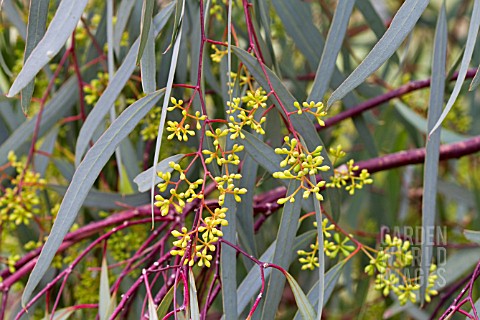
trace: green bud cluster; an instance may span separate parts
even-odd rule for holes
[[[181,110],[182,118],[180,122],[176,121],[167,121],[167,131],[173,132],[166,138],[170,140],[176,137],[180,141],[188,141],[188,136],[195,136],[195,131],[191,129],[190,124],[186,123],[189,119],[194,119],[196,122],[196,129],[200,131],[201,127],[200,121],[206,120],[206,115],[201,115],[199,111],[196,111],[194,115],[190,114],[189,110],[191,106],[190,104],[185,107],[183,106],[184,100],[177,100],[172,96],[170,100],[173,106],[167,108],[168,112],[177,109]]]
[[[328,232],[335,229],[335,226],[332,224],[328,225],[328,219],[323,219],[322,224],[322,228],[324,236],[324,244],[323,248],[325,255],[331,258],[335,258],[339,252],[345,256],[347,256],[356,248],[352,245],[347,244],[351,240],[346,236],[342,241],[340,233],[336,232],[332,233]],[[296,252],[300,256],[299,261],[302,265],[302,270],[313,270],[319,266],[317,254],[319,248],[318,237],[315,243],[310,245],[310,251],[300,250]],[[317,223],[313,222],[314,226],[317,227]]]
[[[345,190],[349,192],[350,195],[353,195],[357,189],[362,189],[364,185],[373,183],[373,181],[370,177],[370,175],[366,169],[361,170],[360,174],[357,174],[359,167],[354,164],[354,160],[349,160],[346,164],[334,169],[334,176],[330,177],[331,182],[327,183],[325,187],[336,188],[340,188],[345,187]]]
[[[302,114],[304,112],[308,113],[314,116],[320,126],[324,126],[325,124],[323,120],[323,119],[327,114],[328,113],[324,110],[324,106],[322,102],[318,102],[316,103],[312,101],[310,103],[304,102],[303,102],[301,106],[299,102],[294,102],[294,106],[297,110],[297,114]]]
[[[323,164],[324,159],[321,155],[322,147],[318,146],[313,152],[308,152],[305,147],[300,144],[295,138],[291,139],[287,136],[283,139],[288,147],[276,148],[274,153],[281,155],[286,155],[286,158],[280,162],[280,168],[289,167],[286,170],[272,173],[274,178],[283,179],[295,179],[301,181],[300,187],[290,195],[277,201],[280,205],[286,203],[287,201],[294,202],[295,200],[294,196],[298,191],[303,190],[303,198],[308,198],[312,192],[319,201],[323,200],[323,197],[320,192],[321,188],[325,185],[325,181],[321,181],[315,184],[310,181],[310,176],[318,174],[319,172],[329,170],[328,166]]]
[[[411,278],[404,274],[404,270],[412,265],[413,257],[410,241],[404,241],[397,237],[391,237],[388,233],[385,237],[385,244],[384,248],[376,253],[376,256],[371,258],[369,264],[365,268],[365,272],[370,275],[377,273],[375,283],[375,289],[381,291],[385,297],[391,292],[398,296],[399,301],[402,305],[410,301],[415,304],[417,297],[417,293],[420,288],[416,278]],[[428,303],[431,299],[431,297],[439,293],[433,288],[438,277],[434,272],[436,269],[436,265],[432,264],[430,270],[425,298]]]
[[[158,176],[163,180],[158,186],[161,192],[166,191],[169,185],[174,185],[174,188],[169,190],[170,196],[166,198],[161,195],[156,195],[154,205],[160,208],[162,217],[169,213],[170,206],[173,206],[177,214],[182,213],[186,203],[191,202],[195,199],[203,199],[203,193],[196,193],[196,189],[204,183],[203,179],[198,179],[192,182],[187,179],[184,171],[179,164],[177,164],[172,161],[168,165],[179,173],[179,181],[175,182],[170,181],[172,176],[170,172],[162,173],[164,172],[157,172]],[[181,182],[186,186],[186,190],[182,191],[178,191]]]
[[[268,98],[265,91],[261,88],[259,88],[254,91],[250,90],[247,91],[246,95],[241,98],[234,98],[230,103],[230,101],[226,103],[229,108],[226,112],[231,116],[227,117],[229,121],[228,125],[228,129],[231,134],[230,138],[235,139],[239,137],[244,140],[244,135],[241,131],[245,126],[249,127],[256,132],[260,134],[265,134],[262,124],[266,122],[266,117],[262,115],[258,121],[255,117],[257,110],[266,108],[267,106],[266,102]]]
[[[84,86],[83,89],[85,93],[85,101],[90,105],[94,105],[102,94],[107,86],[109,82],[109,77],[108,73],[102,72],[97,73],[97,78],[92,80],[89,84]]]
[[[16,169],[16,177],[10,180],[11,186],[4,189],[5,192],[0,196],[0,225],[12,230],[16,229],[16,226],[23,224],[28,225],[33,217],[39,213],[40,198],[37,192],[44,189],[46,184],[45,180],[40,178],[40,174],[24,168],[26,164],[19,160],[11,150],[8,155],[9,165]]]

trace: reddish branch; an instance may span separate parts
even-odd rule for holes
[[[379,106],[384,103],[393,99],[397,98],[414,91],[425,88],[430,86],[431,79],[425,79],[423,80],[413,81],[401,86],[398,88],[376,97],[359,104],[325,120],[325,126],[316,125],[316,129],[320,131],[342,121],[359,115],[364,112]],[[467,70],[466,78],[472,78],[476,75],[477,68]],[[455,72],[450,80],[455,81],[458,77],[458,72]]]

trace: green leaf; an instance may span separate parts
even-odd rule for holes
[[[148,309],[149,319],[155,320],[159,320],[159,318],[157,314],[156,307],[152,297],[149,294],[148,296]]]
[[[120,51],[120,45],[122,38],[124,32],[126,27],[134,5],[136,1],[126,0],[122,0],[117,11],[116,15],[117,19],[114,28],[114,49],[118,57]]]
[[[108,271],[108,267],[105,255],[102,260],[101,271],[100,275],[99,296],[99,305],[98,309],[99,311],[99,316],[101,320],[106,320],[111,315],[108,312],[111,301],[110,288],[109,284]]]
[[[314,205],[315,211],[315,216],[317,224],[318,253],[318,260],[319,266],[318,270],[319,272],[318,291],[318,295],[319,299],[317,312],[319,320],[321,319],[322,311],[324,303],[325,287],[325,263],[324,244],[323,221],[320,203],[312,194],[312,200]],[[316,182],[315,176],[310,176],[310,180],[314,185]]]
[[[197,294],[197,291],[195,283],[195,278],[194,276],[191,268],[189,268],[189,285],[190,305],[190,319],[195,320],[200,320],[200,313]]]
[[[385,23],[375,8],[372,4],[372,0],[363,0],[361,1],[355,1],[355,5],[363,15],[366,21],[368,21],[368,27],[374,32],[377,39],[381,39],[386,30]],[[392,59],[397,63],[399,63],[399,59],[396,53],[394,53]]]
[[[141,71],[141,79],[143,91],[146,93],[150,93],[156,90],[156,68],[155,45],[155,39],[154,30],[150,29],[147,40],[145,48],[144,53],[140,61]]]
[[[280,155],[276,154],[272,147],[271,147],[253,135],[245,131],[241,131],[245,135],[245,139],[239,140],[244,146],[247,153],[259,164],[269,172],[272,173],[279,171],[283,171],[281,167],[280,168],[280,163],[283,159]],[[284,185],[288,185],[287,184],[286,180],[280,179],[280,180]]]
[[[435,225],[437,186],[440,142],[440,130],[438,130],[427,139],[426,146],[426,153],[424,165],[424,184],[422,200],[422,232],[421,255],[421,279],[420,298],[422,305],[424,302],[433,251],[434,239],[434,232],[432,232]],[[447,23],[445,6],[445,2],[441,8],[437,23],[434,44],[432,62],[432,77],[430,89],[430,97],[428,113],[428,130],[431,130],[441,113],[443,105],[444,92],[445,86],[446,64],[447,36]]]
[[[293,293],[300,313],[303,319],[310,319],[312,320],[317,318],[317,316],[306,296],[298,284],[292,276],[287,272],[285,275],[287,280],[289,283]]]
[[[295,201],[293,202],[287,201],[283,208],[280,224],[277,234],[275,250],[272,262],[277,265],[288,270],[293,253],[293,243],[296,233],[301,210],[302,199],[301,192],[297,192],[294,197]],[[262,313],[262,319],[273,319],[278,308],[284,287],[285,281],[285,276],[277,271],[271,274],[270,279],[266,288],[265,301]],[[291,180],[287,191],[287,195],[291,195],[299,186],[299,181],[295,180]]]
[[[325,286],[324,290],[323,297],[319,296],[320,292],[319,287],[320,284],[319,281],[315,282],[315,283],[310,290],[307,295],[308,299],[312,306],[317,306],[321,297],[322,299],[324,307],[326,305],[342,273],[343,268],[345,264],[344,260],[340,262],[333,266],[325,275]],[[297,312],[293,320],[301,320],[301,315]]]
[[[324,47],[324,41],[320,33],[314,24],[312,18],[310,5],[304,1],[296,0],[274,0],[272,3],[287,32],[289,33],[299,50],[304,54],[312,69],[316,68],[322,51]]]
[[[152,15],[154,7],[155,1],[153,0],[143,0],[142,11],[141,23],[140,34],[140,42],[139,46],[136,60],[136,64],[139,64],[141,59],[148,40],[152,21]]]
[[[475,243],[480,244],[480,231],[469,230],[465,229],[463,232],[465,237],[470,241]]]
[[[120,169],[119,186],[119,191],[123,194],[130,194],[134,193],[134,191],[129,179],[125,166],[122,162],[122,164]]]
[[[159,319],[163,319],[168,312],[168,311],[173,300],[174,290],[174,286],[172,286],[168,291],[165,296],[160,303],[160,304],[157,310],[158,317]]]
[[[164,128],[165,123],[166,119],[167,109],[169,103],[175,75],[181,42],[182,36],[182,28],[180,25],[180,32],[175,42],[170,63],[170,65],[163,103],[160,121],[159,123],[154,155],[153,163],[152,167],[156,167],[158,160],[160,152]],[[151,205],[152,223],[153,225],[154,207],[154,185],[156,174],[152,171],[151,182]],[[183,16],[184,5],[182,9],[181,15]],[[178,8],[178,1],[177,3],[177,10]]]
[[[135,177],[133,181],[137,184],[139,192],[144,192],[150,190],[151,184],[151,179],[153,172],[153,167],[151,167],[144,171]],[[178,154],[169,157],[159,162],[156,167],[155,172],[162,172],[164,173],[171,172],[174,170],[169,165],[170,162],[178,163],[185,155],[183,154]],[[156,184],[160,183],[162,180],[160,177],[156,176],[155,183]]]
[[[236,279],[237,273],[237,253],[235,249],[224,243],[223,242],[221,247],[220,268],[220,275],[222,286],[222,299],[224,316],[226,320],[233,319],[231,320],[237,319],[236,314],[238,300],[237,293],[237,283]],[[226,194],[223,206],[224,208],[228,208],[227,214],[228,226],[222,227],[223,239],[231,243],[236,244],[237,242],[237,203],[232,194]],[[233,143],[228,135],[226,138],[226,149],[231,150]],[[233,172],[235,166],[229,165],[228,170],[229,172]],[[226,174],[226,170],[224,165],[222,174]]]
[[[330,106],[336,101],[341,99],[349,92],[354,89],[359,85],[370,75],[378,69],[387,59],[391,57],[403,41],[413,28],[430,1],[428,0],[406,0],[397,12],[385,34],[356,69],[350,75],[332,94],[328,101],[328,106]]]
[[[136,50],[138,49],[139,41],[138,38],[130,49],[122,64],[110,81],[107,87],[88,116],[79,133],[75,151],[75,162],[77,167],[90,144],[90,142],[95,132],[106,116],[115,102],[120,93],[135,69],[135,64]],[[166,24],[173,11],[173,5],[171,4],[157,14],[154,20],[155,29],[154,35],[158,34]]]
[[[163,89],[148,95],[133,104],[124,111],[112,124],[89,151],[82,162],[77,169],[73,177],[69,187],[62,202],[56,219],[46,243],[30,276],[22,296],[22,304],[25,305],[28,301],[31,295],[47,270],[57,250],[73,223],[90,189],[104,166],[108,161],[121,141],[135,128],[138,123],[150,110],[157,102],[164,93]]]
[[[325,93],[329,86],[330,80],[335,69],[337,57],[343,42],[355,1],[339,1],[336,8],[334,15],[323,50],[322,57],[318,66],[314,82],[309,96],[307,101],[316,101],[314,102],[322,101]]]
[[[78,0],[76,1],[62,0],[44,36],[32,52],[8,92],[7,97],[12,97],[25,87],[33,80],[36,75],[61,49],[75,28],[88,1],[89,0]]]
[[[477,71],[470,85],[469,90],[472,91],[477,88],[480,83],[480,74],[479,69],[480,71],[480,65],[477,69]]]
[[[237,291],[238,300],[237,311],[237,317],[240,317],[242,313],[250,302],[254,299],[261,287],[260,272],[258,267],[254,266],[239,285]],[[316,235],[316,232],[312,230],[297,236],[294,241],[293,253],[311,243]],[[267,262],[272,260],[276,245],[276,240],[264,251],[259,260]],[[265,278],[268,278],[272,271],[272,267],[265,269]],[[291,257],[289,264],[291,264],[295,257]]]
[[[33,50],[41,40],[45,33],[49,4],[50,0],[38,0],[36,1],[30,1],[29,15],[27,29],[27,33],[25,50],[24,57],[24,64]],[[27,113],[34,90],[34,81],[32,80],[21,92],[21,104],[24,113]]]
[[[471,61],[473,53],[477,39],[478,32],[480,25],[480,0],[475,0],[474,3],[471,17],[470,22],[465,49],[457,79],[452,93],[449,98],[444,110],[435,125],[430,131],[429,135],[432,135],[435,130],[439,128],[439,127],[446,117],[453,106],[459,94],[467,73],[470,61]]]

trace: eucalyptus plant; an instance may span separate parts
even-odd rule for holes
[[[480,211],[479,180],[480,120],[478,86],[480,0],[427,1],[241,0],[89,0],[2,0],[0,15],[0,288],[0,319],[269,319],[478,318],[479,294],[475,280],[480,276]]]

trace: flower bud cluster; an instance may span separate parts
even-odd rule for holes
[[[11,167],[15,168],[16,176],[10,182],[11,186],[5,188],[4,193],[0,197],[0,225],[12,230],[16,229],[16,226],[23,224],[28,225],[35,214],[39,213],[40,198],[37,191],[44,190],[46,183],[44,179],[40,178],[40,174],[36,173],[29,169],[25,169],[25,163],[19,160],[11,150],[8,155],[8,160]]]
[[[354,164],[354,160],[351,159],[345,164],[333,170],[335,175],[330,177],[331,182],[327,183],[326,186],[332,188],[340,188],[345,187],[345,190],[348,191],[350,195],[353,195],[357,189],[362,189],[364,185],[373,183],[369,173],[365,168],[361,170],[360,174],[356,173],[360,168]]]
[[[311,103],[303,102],[301,106],[299,102],[294,102],[294,106],[297,110],[297,114],[302,114],[304,112],[313,115],[321,127],[325,125],[323,119],[327,114],[328,113],[324,110],[324,106],[322,102],[318,102],[316,103],[312,101],[310,102]]]
[[[168,214],[171,206],[173,206],[175,212],[179,214],[182,213],[186,203],[191,202],[195,199],[203,199],[203,193],[196,193],[196,189],[205,182],[202,178],[192,182],[187,179],[184,171],[179,164],[177,164],[172,161],[168,164],[173,170],[179,173],[179,181],[175,182],[171,181],[172,176],[170,172],[162,173],[164,172],[157,172],[158,176],[164,181],[157,185],[161,192],[166,192],[169,185],[173,185],[174,187],[168,190],[169,196],[165,197],[162,195],[155,195],[155,206],[159,207],[161,211],[161,215],[164,216]],[[187,190],[179,191],[179,186],[182,181]]]
[[[266,122],[266,117],[262,116],[257,120],[256,114],[257,110],[267,108],[267,102],[268,97],[263,89],[259,88],[254,91],[249,90],[243,98],[235,98],[226,103],[230,110],[226,111],[229,116],[228,129],[231,134],[230,138],[235,139],[238,137],[244,139],[244,135],[241,131],[245,126],[249,127],[256,132],[260,134],[265,134],[262,124]]]
[[[310,176],[318,174],[319,172],[329,170],[328,166],[323,164],[324,159],[321,155],[322,147],[318,146],[313,152],[308,152],[304,146],[299,143],[297,139],[286,136],[284,140],[287,147],[279,148],[275,148],[275,153],[281,155],[286,155],[286,158],[279,163],[281,168],[289,167],[286,170],[273,173],[273,178],[284,179],[295,179],[301,181],[300,187],[286,198],[282,198],[277,201],[280,205],[286,203],[287,201],[294,202],[295,200],[294,196],[298,191],[303,190],[303,198],[308,198],[312,192],[319,201],[323,200],[323,197],[320,192],[321,188],[325,185],[325,181],[321,181],[317,183],[312,183],[310,177]]]
[[[331,258],[335,258],[340,251],[344,256],[348,256],[355,248],[353,245],[349,245],[348,242],[351,240],[346,236],[342,241],[340,233],[336,232],[332,233],[328,232],[335,229],[335,226],[332,224],[328,225],[328,219],[324,218],[322,222],[322,227],[324,238],[324,248],[323,248],[325,255]],[[319,267],[318,258],[319,243],[317,238],[315,243],[310,245],[310,251],[300,250],[296,252],[300,256],[299,261],[302,265],[302,270],[313,270],[317,267]],[[313,222],[314,226],[317,227],[317,222]]]
[[[377,251],[376,256],[371,258],[369,264],[365,268],[365,272],[370,275],[377,273],[375,283],[375,289],[381,291],[385,297],[391,292],[397,295],[399,300],[402,305],[410,301],[415,304],[420,286],[417,282],[418,279],[410,277],[403,271],[412,266],[413,258],[410,241],[401,239],[397,237],[391,237],[388,233],[385,237],[385,245],[382,250]],[[434,272],[436,269],[436,265],[432,264],[430,270],[425,298],[428,303],[431,299],[431,297],[439,293],[433,288],[438,277]]]
[[[172,111],[175,109],[181,110],[182,118],[180,122],[176,121],[167,121],[167,126],[166,130],[172,133],[166,137],[170,140],[176,137],[180,141],[188,141],[188,136],[195,136],[195,131],[191,129],[190,124],[186,123],[188,119],[193,119],[196,123],[196,129],[200,131],[201,127],[200,121],[206,120],[206,115],[201,115],[199,111],[196,111],[195,114],[190,114],[189,111],[191,104],[190,104],[185,107],[183,105],[184,101],[182,100],[177,101],[175,97],[171,97],[171,102],[173,106],[167,108],[168,111]]]

